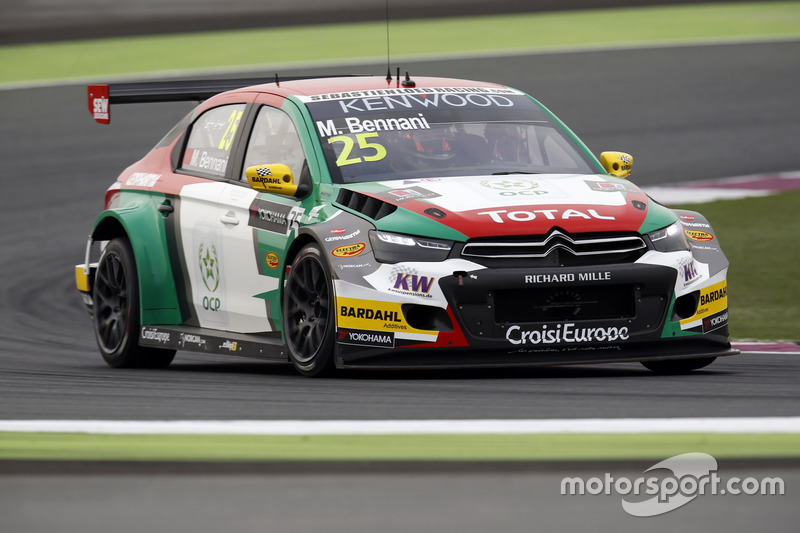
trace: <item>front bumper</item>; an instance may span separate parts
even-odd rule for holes
[[[524,346],[568,346],[603,344],[659,338],[665,321],[675,284],[676,272],[668,267],[633,264],[603,267],[598,269],[570,268],[532,271],[528,269],[487,269],[471,273],[467,276],[450,276],[441,280],[440,284],[470,346],[514,349]]]
[[[77,290],[81,293],[82,299],[91,315],[93,308],[92,293],[94,280],[98,265],[98,262],[92,262],[91,260],[94,248],[95,242],[90,236],[87,241],[85,253],[84,263],[75,265],[74,269],[75,281]]]
[[[401,339],[401,335],[386,335],[383,346],[340,345],[337,358],[338,367],[409,368],[419,366],[444,367],[528,366],[636,361],[724,356],[739,353],[729,347],[727,322],[708,332],[681,329],[681,324],[698,310],[676,305],[675,289],[679,272],[673,267],[649,264],[627,264],[545,269],[480,267],[473,270],[438,272],[437,283],[438,295],[433,293],[433,300],[446,305],[441,314],[449,315],[452,328],[441,330],[427,342]],[[421,308],[425,302],[402,304],[404,317],[412,327],[427,329],[415,324],[409,311]],[[434,274],[432,263],[425,272]]]

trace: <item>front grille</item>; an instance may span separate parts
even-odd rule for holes
[[[592,286],[552,287],[506,290],[496,290],[494,297],[495,323],[546,322],[565,320],[607,320],[633,317],[635,313],[634,285],[590,285]]]
[[[462,257],[482,263],[524,260],[530,264],[573,266],[622,263],[634,262],[646,252],[647,246],[642,237],[635,233],[597,234],[571,234],[555,229],[545,236],[532,236],[501,239],[475,239],[466,243],[461,251]]]

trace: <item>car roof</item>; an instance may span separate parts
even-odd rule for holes
[[[363,91],[383,89],[396,89],[413,91],[426,88],[445,87],[499,88],[504,86],[496,83],[437,77],[415,77],[411,79],[415,84],[412,88],[403,82],[399,83],[395,78],[388,82],[385,76],[352,76],[350,77],[331,77],[282,81],[275,83],[270,83],[239,89],[243,91],[250,92],[255,91],[275,94],[311,96],[324,94]]]

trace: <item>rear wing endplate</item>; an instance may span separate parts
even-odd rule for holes
[[[88,106],[94,120],[101,124],[110,124],[110,104],[164,102],[193,101],[203,101],[217,94],[234,89],[277,81],[277,79],[259,78],[246,78],[209,80],[119,83],[111,85],[107,84],[100,84],[88,85]],[[288,81],[287,77],[280,81]]]

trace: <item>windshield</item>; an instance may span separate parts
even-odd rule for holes
[[[343,183],[434,177],[500,174],[574,173],[587,174],[595,172],[584,154],[550,117],[524,93],[508,88],[472,88],[437,88],[391,89],[320,95],[303,98],[313,118],[334,182]]]

